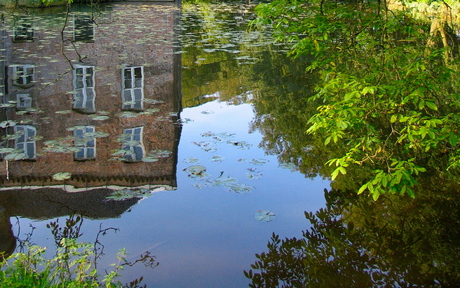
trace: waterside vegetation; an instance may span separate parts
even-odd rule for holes
[[[368,194],[376,201],[382,194],[400,194],[415,197],[419,182],[431,175],[448,178],[457,177],[459,164],[459,92],[457,76],[460,68],[458,60],[458,23],[451,17],[453,8],[446,2],[436,3],[440,8],[430,15],[414,14],[414,7],[423,7],[404,2],[395,9],[390,1],[294,1],[277,0],[257,7],[258,18],[255,23],[271,24],[279,41],[294,43],[291,53],[292,57],[308,57],[310,61],[305,68],[318,79],[309,100],[317,108],[307,119],[306,132],[325,145],[330,153],[324,164],[335,168],[331,173],[332,180],[356,174],[356,192]]]
[[[147,251],[134,261],[127,260],[127,252],[123,249],[119,250],[116,263],[110,265],[114,268],[109,271],[104,270],[103,275],[98,268],[98,262],[104,254],[104,246],[99,239],[110,231],[117,232],[116,228],[111,227],[99,230],[94,243],[82,242],[77,239],[82,236],[81,229],[84,219],[78,215],[71,215],[66,219],[65,224],[59,223],[59,219],[46,224],[53,236],[56,247],[49,249],[32,244],[31,240],[34,227],[25,240],[17,239],[20,243],[19,252],[15,253],[10,256],[0,255],[0,287],[47,287],[105,287],[109,288],[122,287],[138,288],[147,286],[141,284],[143,276],[124,285],[119,279],[121,271],[126,267],[141,263],[147,267],[154,268],[159,265],[155,258]]]

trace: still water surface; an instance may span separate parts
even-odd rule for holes
[[[11,10],[5,21],[2,66],[6,83],[4,89],[3,134],[12,136],[3,145],[16,150],[4,150],[1,197],[4,250],[11,249],[11,237],[25,240],[32,232],[31,241],[39,245],[53,247],[53,235],[46,225],[52,221],[64,224],[67,217],[74,212],[84,214],[81,241],[94,242],[100,229],[118,228],[97,239],[104,245],[105,256],[98,261],[98,269],[109,270],[119,248],[126,248],[132,262],[147,250],[160,263],[154,270],[137,265],[122,272],[124,282],[143,276],[145,284],[152,287],[245,287],[249,283],[242,273],[255,259],[254,254],[263,251],[273,231],[283,237],[299,237],[308,224],[303,211],[315,211],[324,206],[323,188],[329,188],[329,182],[320,178],[307,178],[294,165],[281,161],[274,149],[268,151],[255,120],[257,113],[251,102],[262,93],[280,91],[266,87],[302,87],[286,68],[296,66],[285,57],[285,47],[272,45],[268,33],[247,29],[253,7],[240,5],[177,6],[166,4],[112,4],[98,7],[95,11],[85,7],[73,8],[70,14],[60,10],[26,14]],[[284,76],[267,82],[266,74]],[[260,210],[267,216],[260,218]],[[110,197],[114,191],[122,192]]]

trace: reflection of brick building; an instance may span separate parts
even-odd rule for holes
[[[52,175],[61,172],[69,172],[72,176],[64,184],[82,188],[116,185],[128,187],[146,185],[165,185],[176,187],[176,175],[177,149],[181,127],[176,122],[180,108],[180,55],[174,53],[174,27],[178,18],[179,8],[172,4],[112,4],[96,13],[75,11],[68,15],[37,15],[25,17],[6,15],[7,42],[5,95],[3,101],[13,106],[3,112],[2,120],[14,121],[6,130],[8,135],[16,135],[3,146],[17,149],[4,156],[8,158],[17,155],[22,161],[3,161],[0,180],[2,186],[53,186],[64,182],[53,180]]]

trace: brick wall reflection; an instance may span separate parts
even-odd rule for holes
[[[133,186],[163,184],[176,187],[177,148],[180,135],[178,116],[180,109],[180,54],[175,53],[175,26],[180,12],[178,6],[172,4],[114,4],[106,7],[101,11],[73,11],[69,14],[38,14],[33,16],[9,15],[5,18],[6,50],[3,63],[6,72],[3,101],[4,106],[1,117],[4,125],[3,135],[12,138],[3,142],[3,147],[15,148],[15,154],[20,150],[26,155],[20,161],[3,161],[0,168],[2,187],[63,184],[51,177],[58,172],[69,172],[73,176],[64,183],[81,188],[112,185]],[[68,153],[52,152],[60,149]]]

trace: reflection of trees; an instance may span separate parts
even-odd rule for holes
[[[256,112],[252,125],[253,130],[259,130],[263,135],[263,139],[260,144],[269,154],[278,155],[279,162],[297,165],[300,170],[309,177],[313,177],[319,174],[328,175],[329,168],[322,164],[341,147],[328,147],[322,144],[324,141],[313,135],[305,134],[307,127],[305,123],[316,111],[317,104],[307,99],[312,95],[316,74],[307,75],[304,70],[308,59],[289,59],[284,54],[266,52],[266,56],[262,57],[263,61],[256,64],[254,68],[254,74],[257,79],[257,86],[258,92],[252,101]]]
[[[249,5],[215,4],[209,5],[205,4],[191,5],[184,4],[182,12],[182,32],[181,45],[185,52],[182,56],[182,80],[183,102],[184,107],[194,106],[219,98],[224,101],[231,99],[237,95],[247,98],[243,94],[250,89],[250,81],[253,71],[251,65],[260,58],[258,53],[266,48],[264,42],[264,33],[255,30],[247,31],[247,25],[253,17],[249,11],[254,7]]]
[[[379,199],[379,203],[374,202],[369,198],[348,196],[352,194],[336,190],[326,191],[327,207],[314,213],[306,213],[306,218],[311,222],[312,227],[303,232],[303,239],[288,238],[281,241],[278,235],[273,235],[268,245],[268,251],[255,256],[259,259],[251,266],[254,270],[245,273],[252,281],[252,287],[278,287],[283,283],[287,287],[394,287],[451,287],[460,281],[460,264],[458,260],[460,255],[460,205],[459,192],[455,183],[441,187],[430,187],[434,190],[409,202],[401,197],[392,196]]]

